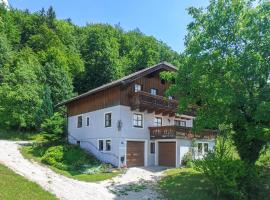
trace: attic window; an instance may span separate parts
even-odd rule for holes
[[[138,84],[135,84],[134,87],[134,92],[142,91],[142,85]]]

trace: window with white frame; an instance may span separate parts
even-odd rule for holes
[[[102,140],[98,140],[98,147],[99,151],[103,151],[104,149],[104,141]]]
[[[135,127],[142,128],[143,126],[143,115],[142,114],[134,113],[133,114],[133,127]]]
[[[90,117],[86,117],[86,126],[89,126],[90,124]]]
[[[158,94],[158,90],[154,88],[151,88],[150,92],[152,96],[153,95],[157,95]]]
[[[81,128],[82,126],[82,116],[78,116],[77,119],[77,128]]]
[[[112,113],[106,113],[105,116],[105,127],[111,127],[112,125]]]
[[[162,126],[162,118],[160,117],[155,117],[154,122],[155,126],[160,127],[158,126]]]
[[[199,156],[207,154],[209,150],[209,144],[206,142],[199,142],[197,147],[198,149],[198,154]]]
[[[106,143],[106,151],[111,151],[111,140],[106,140],[105,145]]]
[[[186,121],[180,120],[174,120],[175,127],[176,126],[182,126],[186,127]]]
[[[140,84],[135,84],[134,87],[134,92],[142,91],[142,85]]]
[[[168,96],[169,101],[170,100],[173,100],[173,96]]]
[[[111,151],[111,140],[109,139],[101,139],[99,140],[98,141],[98,147],[99,151]]]

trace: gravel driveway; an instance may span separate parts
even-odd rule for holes
[[[46,190],[56,195],[59,199],[66,200],[111,200],[115,199],[120,200],[127,199],[131,200],[140,199],[156,199],[160,198],[158,193],[152,188],[155,182],[162,174],[163,169],[159,167],[147,168],[129,168],[126,173],[120,176],[118,176],[110,180],[97,183],[90,183],[74,180],[58,174],[54,172],[47,167],[36,162],[24,159],[19,150],[20,145],[24,142],[17,142],[0,140],[0,162],[24,177],[39,184]]]

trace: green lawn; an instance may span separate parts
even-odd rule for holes
[[[57,199],[55,196],[44,190],[38,185],[37,184],[27,180],[23,177],[14,173],[13,171],[2,165],[0,165],[0,199],[5,200],[53,200]]]
[[[176,168],[174,169],[170,169],[165,172],[166,176],[160,180],[159,184],[159,188],[161,192],[167,199],[174,200],[192,200],[196,199],[203,200],[213,200],[215,199],[213,191],[213,185],[200,173],[190,168]],[[269,199],[270,193],[270,169],[265,167],[262,171],[263,175],[261,178],[261,185],[262,185],[260,194],[258,194],[258,199],[265,200]]]
[[[199,173],[192,169],[188,168],[176,168],[174,169],[170,169],[166,171],[166,175],[159,183],[159,187],[161,191],[161,192],[167,199],[174,200],[193,200],[197,199],[204,200],[211,200],[215,198],[211,195],[211,191],[213,186],[205,178],[201,173]]]
[[[55,166],[47,165],[49,167],[54,171],[67,177],[82,181],[91,182],[101,181],[105,180],[110,179],[122,173],[121,170],[116,169],[112,172],[99,172],[92,174],[86,174],[82,173],[79,169],[76,170],[72,169],[68,169],[64,170],[56,167]],[[25,146],[21,148],[21,152],[24,157],[31,160],[34,160],[41,163],[42,159],[42,157],[47,148],[45,146],[43,150],[42,147],[37,150],[30,145],[31,146]],[[85,163],[98,162],[96,159],[91,156],[90,157],[87,153],[87,159],[85,159]],[[73,155],[74,159],[74,162],[76,162],[75,157],[79,157],[75,155]]]

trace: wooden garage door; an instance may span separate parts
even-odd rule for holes
[[[142,166],[144,166],[144,142],[138,141],[128,141],[127,144],[127,153],[126,157],[127,167]]]
[[[159,142],[159,165],[164,166],[171,166],[175,167],[176,165],[176,146],[175,142]]]

